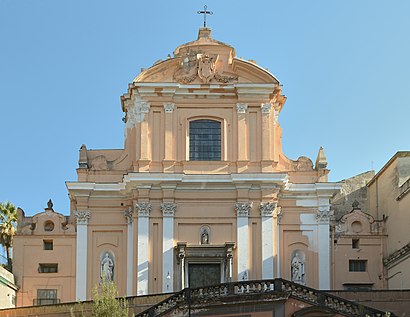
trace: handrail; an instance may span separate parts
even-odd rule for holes
[[[368,317],[382,317],[386,316],[395,317],[393,313],[388,313],[341,298],[323,291],[318,290],[280,278],[275,279],[261,280],[239,281],[195,288],[186,288],[172,295],[168,298],[164,300],[135,316],[138,317],[159,317],[182,306],[190,306],[193,302],[209,299],[225,298],[229,296],[245,296],[253,294],[265,294],[283,292],[287,293],[291,297],[305,302],[309,304],[325,308],[341,315],[349,317],[363,316]]]

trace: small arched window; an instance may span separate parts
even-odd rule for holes
[[[189,126],[189,159],[199,161],[221,161],[221,123],[218,121],[207,119],[201,119],[199,120],[190,121]]]

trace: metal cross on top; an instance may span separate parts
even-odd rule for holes
[[[211,11],[207,11],[207,5],[204,5],[204,10],[202,11],[197,11],[198,14],[203,14],[204,16],[204,27],[206,27],[206,15],[209,14],[207,15],[211,15],[214,13]]]

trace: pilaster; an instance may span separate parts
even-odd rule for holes
[[[127,296],[134,296],[134,267],[133,263],[134,253],[134,238],[133,240],[134,234],[134,220],[133,222],[134,211],[132,207],[129,207],[124,213],[127,223],[127,278],[126,282],[127,292]]]
[[[235,204],[235,209],[237,217],[237,245],[238,275],[237,280],[249,280],[249,230],[248,217],[252,206],[252,202],[241,203],[243,202],[239,202]]]
[[[163,265],[162,272],[162,280],[163,278],[162,288],[164,293],[169,292],[173,292],[174,280],[174,247],[173,243],[174,239],[174,216],[176,209],[177,205],[174,203],[167,202],[161,204],[161,209],[163,217],[163,257],[162,261]]]
[[[174,147],[175,147],[173,133],[173,119],[174,115],[175,105],[174,103],[164,103],[165,121],[165,160],[175,160]]]
[[[88,227],[88,222],[91,217],[90,211],[75,211],[74,213],[77,223],[77,230],[76,253],[76,300],[83,301],[87,300],[87,261]]]
[[[137,264],[138,272],[137,291],[137,295],[148,295],[148,282],[149,274],[148,276],[149,269],[148,260],[149,236],[149,218],[152,207],[150,203],[146,202],[136,203],[136,208],[138,216],[138,257]]]
[[[274,279],[274,256],[273,251],[274,247],[274,243],[273,220],[273,214],[277,204],[276,202],[267,202],[265,203],[261,203],[260,206],[262,225],[262,279]]]
[[[237,103],[236,107],[237,111],[238,124],[237,125],[237,134],[238,138],[237,142],[238,146],[238,161],[244,161],[248,160],[247,137],[247,115],[248,104],[244,103]]]

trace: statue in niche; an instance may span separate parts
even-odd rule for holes
[[[201,244],[209,244],[209,235],[207,231],[206,230],[202,233],[201,238]]]
[[[296,283],[303,284],[305,283],[305,265],[304,261],[298,253],[297,254],[296,252],[291,261],[291,280]]]
[[[202,245],[206,245],[210,244],[210,230],[209,226],[203,225],[200,229],[200,244]]]
[[[100,267],[101,275],[101,281],[107,281],[112,282],[113,280],[114,267],[114,263],[110,256],[108,252],[106,252],[101,261]]]

